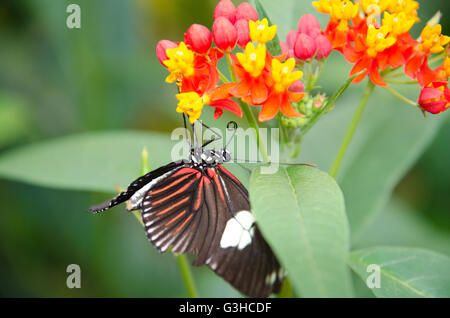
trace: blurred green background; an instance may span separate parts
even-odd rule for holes
[[[175,111],[175,87],[164,82],[166,71],[156,59],[155,46],[160,39],[182,40],[183,32],[193,23],[200,23],[210,27],[216,1],[208,0],[187,1],[183,0],[88,0],[84,1],[24,0],[2,0],[0,7],[0,156],[20,147],[63,136],[97,131],[128,130],[170,132],[181,125],[180,116]],[[110,213],[94,216],[87,213],[87,207],[110,196],[106,194],[45,188],[0,178],[0,296],[7,297],[178,297],[187,296],[175,258],[169,253],[159,254],[148,242],[140,225],[124,208],[116,208]],[[441,123],[424,147],[425,152],[413,159],[407,173],[398,176],[393,196],[388,196],[380,211],[354,243],[354,248],[383,244],[426,247],[450,255],[450,150],[450,116],[439,115]],[[301,158],[326,170],[334,156],[353,109],[360,97],[361,85],[350,88],[323,122],[313,129],[310,141],[306,140]],[[263,2],[268,12],[284,18],[272,19],[279,24],[280,36],[283,40],[288,30],[295,27],[297,19],[304,13],[313,13],[321,19],[322,28],[326,25],[326,17],[315,12],[310,1],[296,1],[295,7],[288,9],[269,0]],[[240,295],[206,268],[195,268],[194,273],[201,296],[218,297]],[[324,91],[330,94],[345,81],[350,67],[335,51],[327,62],[325,75],[320,82]],[[442,13],[443,33],[450,34],[450,8],[447,0],[419,1],[421,23],[412,31],[417,37],[423,24],[439,9]],[[404,104],[378,88],[368,107],[402,108],[421,117],[418,110]],[[82,272],[82,289],[66,288],[66,267],[70,264],[80,264]],[[66,8],[72,2],[81,6],[81,29],[67,29],[66,24]],[[415,101],[419,93],[418,86],[403,91]],[[365,287],[357,285],[359,296],[370,296]],[[212,110],[205,110],[205,119],[212,123]],[[234,167],[238,174],[245,178],[246,172]],[[223,126],[230,117],[225,116],[219,123]],[[401,116],[398,124],[409,124]],[[376,174],[376,166],[366,167]],[[60,152],[60,160],[64,160],[65,152]],[[148,149],[151,156],[157,149]]]

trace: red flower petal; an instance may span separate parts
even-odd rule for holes
[[[287,91],[289,92],[287,92],[289,100],[292,102],[299,102],[305,95],[305,93],[301,92],[300,93],[296,92]]]
[[[367,70],[362,73],[356,76],[352,82],[354,84],[360,83],[367,75],[368,74],[368,70]]]
[[[374,62],[372,62],[372,64],[369,70],[369,76],[373,83],[379,86],[384,86],[382,87],[388,86],[384,81],[380,75],[378,71],[377,64]]]
[[[418,71],[422,64],[423,60],[423,55],[419,54],[417,54],[415,55],[409,59],[405,66],[405,74],[411,78],[414,79],[416,78],[416,75]]]
[[[277,114],[280,107],[281,101],[281,96],[278,94],[272,94],[263,105],[260,113],[258,117],[258,120],[262,122],[269,120],[275,117],[276,113]]]
[[[215,108],[214,114],[214,118],[215,120],[219,119],[222,115],[223,114],[223,110],[219,108]]]
[[[242,98],[248,96],[250,93],[250,86],[248,82],[244,80],[239,83],[235,84],[235,86],[230,89],[230,93],[234,96],[238,98]]]
[[[281,110],[284,115],[288,117],[298,117],[302,115],[294,109],[290,103],[289,100],[288,94],[283,94],[281,102]]]
[[[256,105],[260,105],[266,101],[268,96],[268,90],[262,78],[258,78],[253,81],[253,84],[251,88],[252,104]]]
[[[225,110],[229,111],[233,113],[239,117],[242,117],[242,111],[238,103],[230,99],[221,99],[211,102],[209,105],[216,108],[220,108],[221,110]]]

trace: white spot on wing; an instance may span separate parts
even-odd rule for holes
[[[239,211],[236,215],[227,222],[226,226],[221,238],[220,244],[221,248],[236,247],[241,250],[251,243],[253,234],[254,232],[253,225],[255,221],[253,215],[248,211]]]

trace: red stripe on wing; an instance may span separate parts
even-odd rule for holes
[[[225,168],[223,166],[219,165],[218,164],[219,169],[223,172],[228,176],[238,183],[241,184],[241,182],[230,172]]]

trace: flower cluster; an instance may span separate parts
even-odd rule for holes
[[[303,77],[302,67],[304,62],[314,58],[322,61],[330,54],[332,47],[316,19],[311,14],[301,18],[297,30],[290,32],[288,43],[281,42],[280,52],[269,52],[267,44],[277,38],[277,25],[269,25],[268,18],[258,16],[256,9],[246,1],[236,6],[229,0],[221,0],[216,7],[214,13],[214,20],[211,31],[205,26],[194,24],[186,31],[183,42],[174,42],[162,39],[157,46],[157,57],[170,73],[165,82],[177,84],[179,92],[176,96],[178,100],[177,112],[188,114],[191,124],[199,119],[205,104],[214,107],[216,119],[222,116],[224,109],[242,117],[241,103],[261,107],[257,119],[262,122],[272,119],[280,112],[286,117],[303,117],[298,104],[305,95],[303,83],[299,80]],[[218,60],[226,58],[230,68],[231,81],[217,69]]]
[[[448,80],[450,73],[450,59],[447,55],[450,37],[443,35],[441,25],[433,19],[424,27],[419,38],[415,40],[409,31],[418,21],[418,2],[411,0],[321,0],[311,2],[318,11],[329,15],[330,19],[325,29],[321,30],[318,20],[311,14],[301,15],[296,29],[289,32],[285,41],[278,42],[277,25],[271,25],[266,16],[259,17],[256,9],[245,1],[236,7],[231,0],[220,0],[214,11],[214,19],[211,30],[204,25],[192,24],[184,35],[184,41],[178,42],[163,40],[158,43],[156,52],[159,60],[169,72],[165,82],[176,83],[179,92],[175,95],[178,100],[177,112],[187,114],[191,123],[199,119],[206,104],[215,109],[214,118],[218,118],[227,110],[239,116],[243,115],[242,107],[246,104],[259,107],[258,119],[262,122],[271,120],[281,111],[281,123],[294,122],[300,127],[309,118],[302,99],[310,94],[320,76],[323,64],[333,49],[341,53],[349,63],[354,64],[349,76],[355,76],[352,83],[358,83],[368,76],[375,85],[386,87],[393,78],[402,75],[408,76],[423,88],[418,101],[421,110],[439,114],[450,107]],[[230,68],[230,79],[218,70],[218,61],[225,58]],[[433,68],[433,62],[443,59],[442,64]],[[305,84],[300,82],[305,72]],[[286,117],[298,119],[288,121]]]
[[[414,39],[410,33],[412,26],[419,21],[417,12],[420,4],[412,0],[362,0],[357,3],[349,0],[319,0],[312,3],[318,11],[331,15],[325,33],[333,48],[342,53],[348,62],[354,64],[350,74],[352,76],[358,74],[354,80],[355,83],[362,81],[367,75],[373,83],[379,86],[388,86],[383,77],[388,76],[392,71],[403,67],[405,75],[416,81],[423,89],[419,99],[419,106],[425,111],[433,113],[439,113],[446,110],[450,105],[447,92],[448,77],[450,73],[450,61],[447,56],[442,64],[434,69],[430,69],[430,57],[434,54],[446,54],[446,47],[450,41],[449,37],[441,34],[441,25],[432,21],[423,28],[419,39]],[[441,94],[437,97],[435,90],[439,90]],[[436,98],[441,101],[436,105]]]

